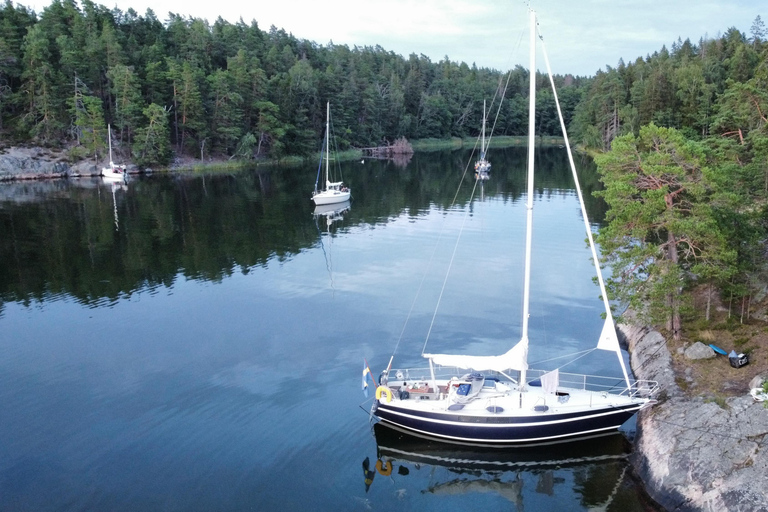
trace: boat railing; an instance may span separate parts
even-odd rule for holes
[[[639,380],[631,382],[631,386],[627,389],[627,388],[620,394],[632,397],[646,397],[650,398],[655,396],[659,390],[658,382],[647,380]]]
[[[571,373],[559,372],[559,387],[566,388],[599,392],[604,392],[633,397],[651,397],[660,389],[656,381],[639,380],[631,380],[629,389],[623,377],[610,377]],[[429,382],[431,378],[430,368],[390,369],[388,376],[388,382],[394,385],[405,382],[410,383],[414,381]],[[434,371],[435,379],[439,380],[450,379],[455,376],[469,374],[473,371],[452,367],[435,366]],[[517,377],[518,372],[512,371],[503,373],[492,371],[479,372],[488,380],[489,378],[504,381]],[[541,385],[540,380],[541,376],[549,372],[545,370],[528,369],[526,380],[529,386]]]
[[[630,380],[630,385],[628,389],[625,379],[620,376],[612,377],[573,373],[559,372],[559,387],[582,390],[612,393],[619,395],[628,395],[632,397],[639,396],[649,396],[658,390],[658,383],[651,381],[640,381]],[[535,370],[529,369],[527,372],[528,376],[527,381],[529,385],[540,385],[539,379],[549,371],[545,370]]]

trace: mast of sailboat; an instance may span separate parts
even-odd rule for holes
[[[113,159],[112,155],[111,138],[111,126],[112,125],[108,124],[108,142],[109,150],[110,164],[110,168],[113,169],[114,167]]]
[[[521,343],[528,344],[530,284],[532,242],[532,218],[534,185],[533,181],[534,175],[535,92],[535,28],[536,18],[534,10],[530,10],[529,16],[530,30],[529,42],[530,46],[529,65],[529,97],[528,150],[528,171],[526,233],[523,310]],[[521,389],[525,389],[525,380],[526,372],[525,367],[521,372],[520,384]]]
[[[331,103],[327,102],[326,127],[326,155],[325,153],[326,161],[326,189],[330,188],[329,175],[329,128],[330,108],[329,104]]]
[[[484,98],[483,111],[483,117],[482,132],[481,155],[481,159],[484,160],[486,151],[485,144],[485,136],[486,114],[486,101]]]

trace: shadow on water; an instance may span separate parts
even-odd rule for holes
[[[362,463],[366,492],[381,479],[400,487],[405,479],[416,480],[421,496],[474,496],[488,494],[507,501],[517,510],[555,510],[558,497],[573,492],[571,503],[578,503],[582,510],[597,511],[619,510],[624,511],[648,511],[657,510],[645,496],[638,495],[632,484],[628,460],[632,448],[623,433],[611,433],[568,442],[511,449],[464,447],[420,438],[377,422],[373,427],[377,450],[375,462],[366,456]]]

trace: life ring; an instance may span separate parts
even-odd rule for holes
[[[392,398],[392,391],[387,387],[383,386],[379,386],[376,391],[376,399],[381,401],[382,395],[386,395],[386,400],[387,402],[391,402]]]
[[[381,460],[377,460],[376,469],[378,473],[384,476],[389,476],[392,472],[393,466],[391,461],[387,461],[387,462],[383,464]]]

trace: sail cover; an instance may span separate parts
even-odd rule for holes
[[[423,354],[423,357],[430,359],[437,365],[455,367],[477,371],[493,371],[502,372],[506,370],[511,369],[520,371],[528,369],[527,359],[528,351],[528,339],[523,339],[517,343],[514,347],[504,354],[497,356],[480,356],[460,355],[438,354]]]

